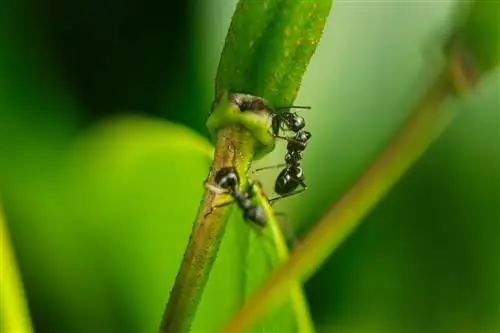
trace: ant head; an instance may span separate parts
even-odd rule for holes
[[[295,132],[296,132],[304,128],[305,126],[305,122],[304,118],[294,113],[292,118],[291,119],[290,129]]]
[[[279,114],[276,118],[278,122],[283,122],[288,130],[290,130],[294,132],[298,132],[299,131],[305,127],[305,122],[304,118],[300,116],[296,113],[286,112],[284,112]]]
[[[236,168],[232,167],[224,167],[219,170],[215,176],[215,182],[222,188],[227,189],[234,188],[238,186],[240,180]]]

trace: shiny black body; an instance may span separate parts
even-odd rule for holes
[[[302,130],[305,126],[305,120],[300,116],[295,113],[287,112],[283,112],[278,114],[277,114],[272,118],[272,122],[271,126],[273,135],[278,136],[280,130],[298,132]]]
[[[310,132],[299,130],[294,137],[289,138],[287,146],[288,151],[285,157],[286,166],[279,174],[275,183],[275,192],[280,195],[286,195],[291,193],[297,189],[301,185],[305,191],[307,187],[304,181],[305,178],[300,163],[303,157],[302,153],[307,146],[307,143],[311,136]]]
[[[272,133],[275,137],[287,140],[287,153],[285,157],[285,168],[279,174],[276,180],[274,190],[280,197],[289,196],[303,191],[308,188],[304,182],[305,178],[300,164],[303,157],[302,152],[306,149],[308,141],[311,137],[311,133],[304,130],[305,124],[304,118],[293,112],[288,112],[291,107],[286,110],[275,115],[272,119],[271,127]],[[286,132],[294,132],[294,136],[288,137],[283,137],[279,135],[280,130]],[[292,107],[295,108],[310,109],[310,107]],[[303,189],[296,190],[300,185]]]
[[[306,149],[308,141],[311,137],[311,133],[304,130],[305,124],[304,118],[295,113],[286,111],[273,115],[271,126],[272,134],[277,138],[283,139],[287,141],[287,153],[285,157],[285,164],[279,166],[286,166],[279,174],[276,180],[274,189],[276,193],[282,197],[294,195],[308,188],[304,182],[305,178],[300,164],[303,157],[302,152]],[[294,132],[294,135],[285,137],[279,135],[280,130],[286,132]],[[309,107],[299,107],[297,108],[309,109]],[[296,190],[300,185],[303,189]],[[268,167],[261,169],[267,169]]]
[[[294,137],[289,140],[287,146],[288,153],[286,154],[290,154],[291,163],[295,160],[300,160],[302,151],[304,151],[307,146],[308,141],[311,137],[311,133],[306,131],[301,130],[296,133]],[[300,154],[300,158],[297,157],[298,154]]]
[[[239,187],[240,181],[237,171],[234,167],[224,167],[219,170],[215,176],[215,183],[222,188],[228,191],[243,212],[245,220],[250,221],[262,227],[266,225],[265,215],[261,207],[253,202],[251,199],[254,196],[253,185],[251,184],[248,192],[241,191]]]
[[[304,176],[301,167],[287,167],[281,171],[276,180],[274,190],[277,194],[282,195],[290,193],[296,190],[299,185],[304,182]]]

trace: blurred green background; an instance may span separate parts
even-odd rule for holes
[[[200,200],[211,156],[204,123],[212,101],[217,65],[236,0],[169,2],[127,0],[117,1],[4,0],[0,4],[0,191],[37,332],[143,332],[155,330],[181,259]],[[485,78],[474,93],[462,100],[451,100],[443,106],[460,111],[460,116],[322,268],[305,286],[318,332],[361,333],[423,332],[500,333],[500,145],[500,89],[497,71]],[[404,120],[441,63],[439,47],[450,28],[456,1],[346,1],[335,1],[323,38],[304,78],[296,104],[314,107],[302,113],[313,136],[303,162],[309,191],[276,204],[277,211],[286,212],[300,237],[331,204],[344,192],[381,149]],[[244,253],[230,253],[237,246],[244,252],[249,230],[236,213],[229,226],[195,322],[195,332],[209,332],[227,318],[241,299],[234,292],[245,282],[240,275],[253,262],[243,262]],[[256,163],[255,167],[281,163],[285,147],[279,147],[269,157]],[[270,192],[277,172],[267,171],[257,176]]]

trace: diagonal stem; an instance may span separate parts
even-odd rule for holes
[[[160,329],[160,333],[183,333],[189,331],[204,288],[208,280],[210,271],[215,260],[232,206],[228,206],[211,209],[220,203],[220,198],[228,195],[218,195],[207,189],[204,195],[181,266],[164,312]],[[220,168],[235,165],[240,175],[246,175],[254,156],[255,142],[251,132],[239,125],[224,127],[218,132],[218,136],[213,163],[207,181],[214,184],[214,175]]]
[[[289,252],[283,232],[279,222],[277,221],[276,216],[271,207],[270,203],[265,194],[260,186],[255,186],[256,190],[256,199],[258,203],[263,209],[267,219],[267,228],[273,240],[274,246],[280,263],[286,261],[289,256]],[[311,333],[315,332],[311,316],[309,311],[307,299],[304,292],[303,287],[299,281],[291,281],[288,291],[289,298],[292,304],[297,323],[297,333]]]

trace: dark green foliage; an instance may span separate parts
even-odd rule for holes
[[[500,2],[495,0],[483,0],[473,2],[469,12],[463,24],[456,33],[456,37],[464,43],[464,47],[468,49],[472,54],[475,59],[475,65],[480,73],[489,71],[497,67],[500,62]]]

